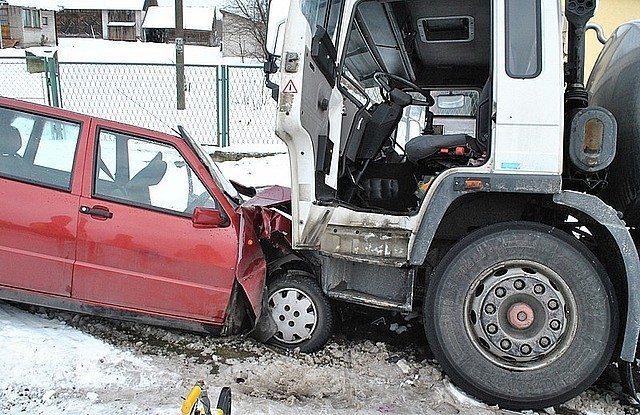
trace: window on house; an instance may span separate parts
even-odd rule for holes
[[[48,24],[48,17],[46,17],[42,16],[41,21],[43,26],[47,26]]]
[[[8,26],[9,24],[8,14],[8,10],[4,9],[0,9],[0,25],[4,26]]]
[[[37,28],[41,27],[40,15],[40,11],[35,9],[23,9],[23,26],[26,27]]]

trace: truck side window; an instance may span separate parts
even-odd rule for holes
[[[301,0],[301,8],[313,32],[314,32],[317,25],[324,27],[331,38],[335,41],[334,37],[337,27],[342,4],[342,0]]]
[[[175,213],[189,217],[196,207],[216,208],[216,202],[203,183],[176,148],[168,144],[103,130],[99,136],[94,175],[95,184],[94,191],[95,196],[122,201],[128,204],[146,206],[170,213]]]
[[[540,21],[541,0],[507,0],[506,3],[506,58],[507,74],[513,78],[535,78],[541,71],[541,54]]]

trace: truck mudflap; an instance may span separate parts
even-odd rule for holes
[[[635,358],[640,330],[640,260],[634,243],[625,223],[618,215],[614,209],[595,196],[571,191],[564,191],[553,196],[554,203],[570,207],[586,214],[607,228],[617,245],[623,258],[627,281],[627,292],[628,308],[624,336],[619,358],[618,367],[622,382],[623,390],[631,404],[640,406],[640,396],[638,392],[638,386],[640,379],[640,373]]]

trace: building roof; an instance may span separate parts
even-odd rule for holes
[[[215,9],[204,7],[184,7],[183,12],[183,21],[184,29],[191,30],[211,31],[215,16]],[[144,29],[175,29],[175,9],[172,7],[167,7],[151,6],[147,12],[142,27]]]
[[[9,0],[4,1],[10,5],[10,6],[30,8],[35,8],[43,10],[52,10],[57,11],[61,10],[61,6],[59,4],[60,0]],[[1,0],[0,3],[4,3]]]
[[[83,10],[144,10],[144,0],[44,0],[54,2],[66,9]],[[30,1],[34,0],[27,0]]]

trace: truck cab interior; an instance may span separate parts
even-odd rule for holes
[[[361,210],[403,214],[416,212],[430,184],[439,173],[451,167],[483,165],[488,155],[491,107],[491,3],[487,0],[470,0],[454,2],[446,0],[412,1],[388,1],[366,0],[358,4],[349,29],[339,71],[339,87],[345,99],[337,193],[339,201]]]

